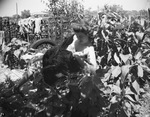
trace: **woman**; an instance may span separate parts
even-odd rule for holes
[[[72,35],[64,41],[60,45],[56,46],[53,47],[48,50],[47,51],[44,55],[43,58],[43,67],[42,72],[44,79],[45,82],[51,86],[55,84],[59,79],[64,77],[69,73],[78,73],[83,70],[84,70],[89,73],[95,73],[97,66],[94,48],[92,45],[91,39],[92,39],[89,33],[89,30],[83,25],[75,24],[73,27],[75,34]]]
[[[97,65],[95,52],[94,47],[92,44],[93,39],[92,36],[92,35],[89,28],[87,24],[83,23],[78,23],[80,24],[75,23],[73,25],[72,23],[73,30],[75,34],[72,37],[72,42],[67,48],[68,51],[71,51],[76,58],[79,59],[81,64],[84,64],[84,68],[89,72],[94,74],[97,69]]]

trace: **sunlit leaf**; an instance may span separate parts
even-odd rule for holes
[[[130,103],[126,101],[124,104],[127,108],[131,108],[131,107]]]
[[[110,73],[106,73],[103,79],[100,79],[103,81],[101,82],[105,82],[109,80],[111,75]]]
[[[109,60],[110,60],[112,56],[111,57],[111,52],[108,53],[107,62],[109,62]]]
[[[104,94],[108,95],[112,93],[111,90],[111,88],[109,87],[104,87],[106,88],[101,88],[101,90]]]
[[[139,95],[140,87],[140,86],[136,80],[132,83],[132,86],[138,95]]]
[[[121,83],[123,83],[126,77],[129,72],[131,65],[125,65],[121,67],[121,73],[122,71],[121,76]]]
[[[18,49],[14,51],[14,55],[18,58],[21,52],[21,51],[22,50]]]
[[[32,92],[34,93],[38,90],[36,89],[30,89],[29,92]]]
[[[144,34],[143,32],[136,32],[136,36],[138,40],[142,40],[142,38]]]
[[[111,89],[111,91],[117,94],[121,94],[121,90],[119,86],[113,85],[108,85]]]
[[[128,86],[125,90],[125,94],[129,95],[130,94],[134,94],[134,91],[133,93],[129,87]]]
[[[137,106],[141,106],[141,104],[136,97],[139,95],[133,94],[135,95],[131,94],[129,95],[125,95],[125,98],[124,99],[129,101],[130,105],[133,107]]]
[[[150,52],[150,50],[149,49],[145,49],[143,53],[143,56],[149,56]]]
[[[110,101],[112,104],[117,103],[118,102],[117,97],[116,95],[112,97]]]
[[[115,60],[118,64],[121,63],[119,58],[115,52],[114,57]]]
[[[125,95],[125,96],[128,100],[132,102],[136,102],[136,100],[131,97],[133,96],[129,95]]]
[[[140,50],[139,53],[138,51],[134,57],[136,60],[140,59],[142,56],[142,54]]]
[[[127,116],[128,114],[128,117],[132,116],[131,115],[131,105],[129,101],[125,100],[123,101],[124,103],[123,104],[123,108],[122,108],[126,114]]]
[[[21,59],[27,60],[31,60],[32,59],[34,55],[25,54],[21,56]]]
[[[147,59],[148,58],[142,58],[141,63],[144,64],[146,63]]]
[[[139,100],[139,95],[135,95],[135,99],[136,99],[138,103]]]
[[[140,65],[143,69],[144,70],[148,72],[150,72],[150,68],[148,66],[144,65]]]
[[[138,74],[137,72],[138,76],[139,77],[143,77],[144,73],[143,75],[143,69],[139,64],[138,66]]]
[[[121,54],[120,55],[121,60],[125,63],[130,59],[132,58],[132,55],[130,54],[125,55]]]
[[[131,86],[131,91],[134,92],[134,95],[132,95],[134,99],[134,100],[138,101],[139,99],[139,95],[133,86]]]
[[[112,70],[112,77],[118,77],[121,72],[121,67],[117,66]]]
[[[117,85],[115,86],[120,86],[121,81],[119,80],[117,80],[115,84]]]
[[[140,88],[140,93],[145,93],[146,91],[142,88]]]

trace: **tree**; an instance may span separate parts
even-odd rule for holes
[[[30,11],[31,10],[25,10],[21,12],[21,17],[23,18],[27,18],[31,16]]]
[[[16,14],[12,16],[14,19],[20,18],[20,15]]]
[[[69,25],[73,22],[75,22],[79,21],[83,18],[84,14],[84,10],[83,6],[79,1],[75,0],[69,0],[71,1],[63,0],[48,0],[46,4],[44,0],[43,3],[47,6],[47,10],[50,17],[49,22],[49,26],[50,32],[49,30],[52,40],[61,40],[64,35],[67,35],[72,33],[71,30],[70,26],[72,25]]]
[[[139,14],[142,18],[148,19],[148,11],[146,10],[141,10],[140,9]]]

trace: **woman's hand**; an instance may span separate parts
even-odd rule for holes
[[[86,55],[82,52],[75,52],[74,51],[73,56],[80,56],[81,57]]]
[[[78,62],[81,66],[83,69],[85,65],[86,65],[83,58],[80,56],[76,54],[74,54],[74,56]]]

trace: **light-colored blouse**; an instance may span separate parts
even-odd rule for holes
[[[98,67],[97,65],[95,51],[93,46],[91,45],[93,44],[85,45],[81,45],[78,43],[79,41],[76,36],[77,35],[74,35],[73,40],[73,41],[67,48],[67,50],[72,52],[74,54],[72,55],[77,55],[81,57],[81,59],[82,57],[86,65],[89,72],[94,72],[96,71]]]

